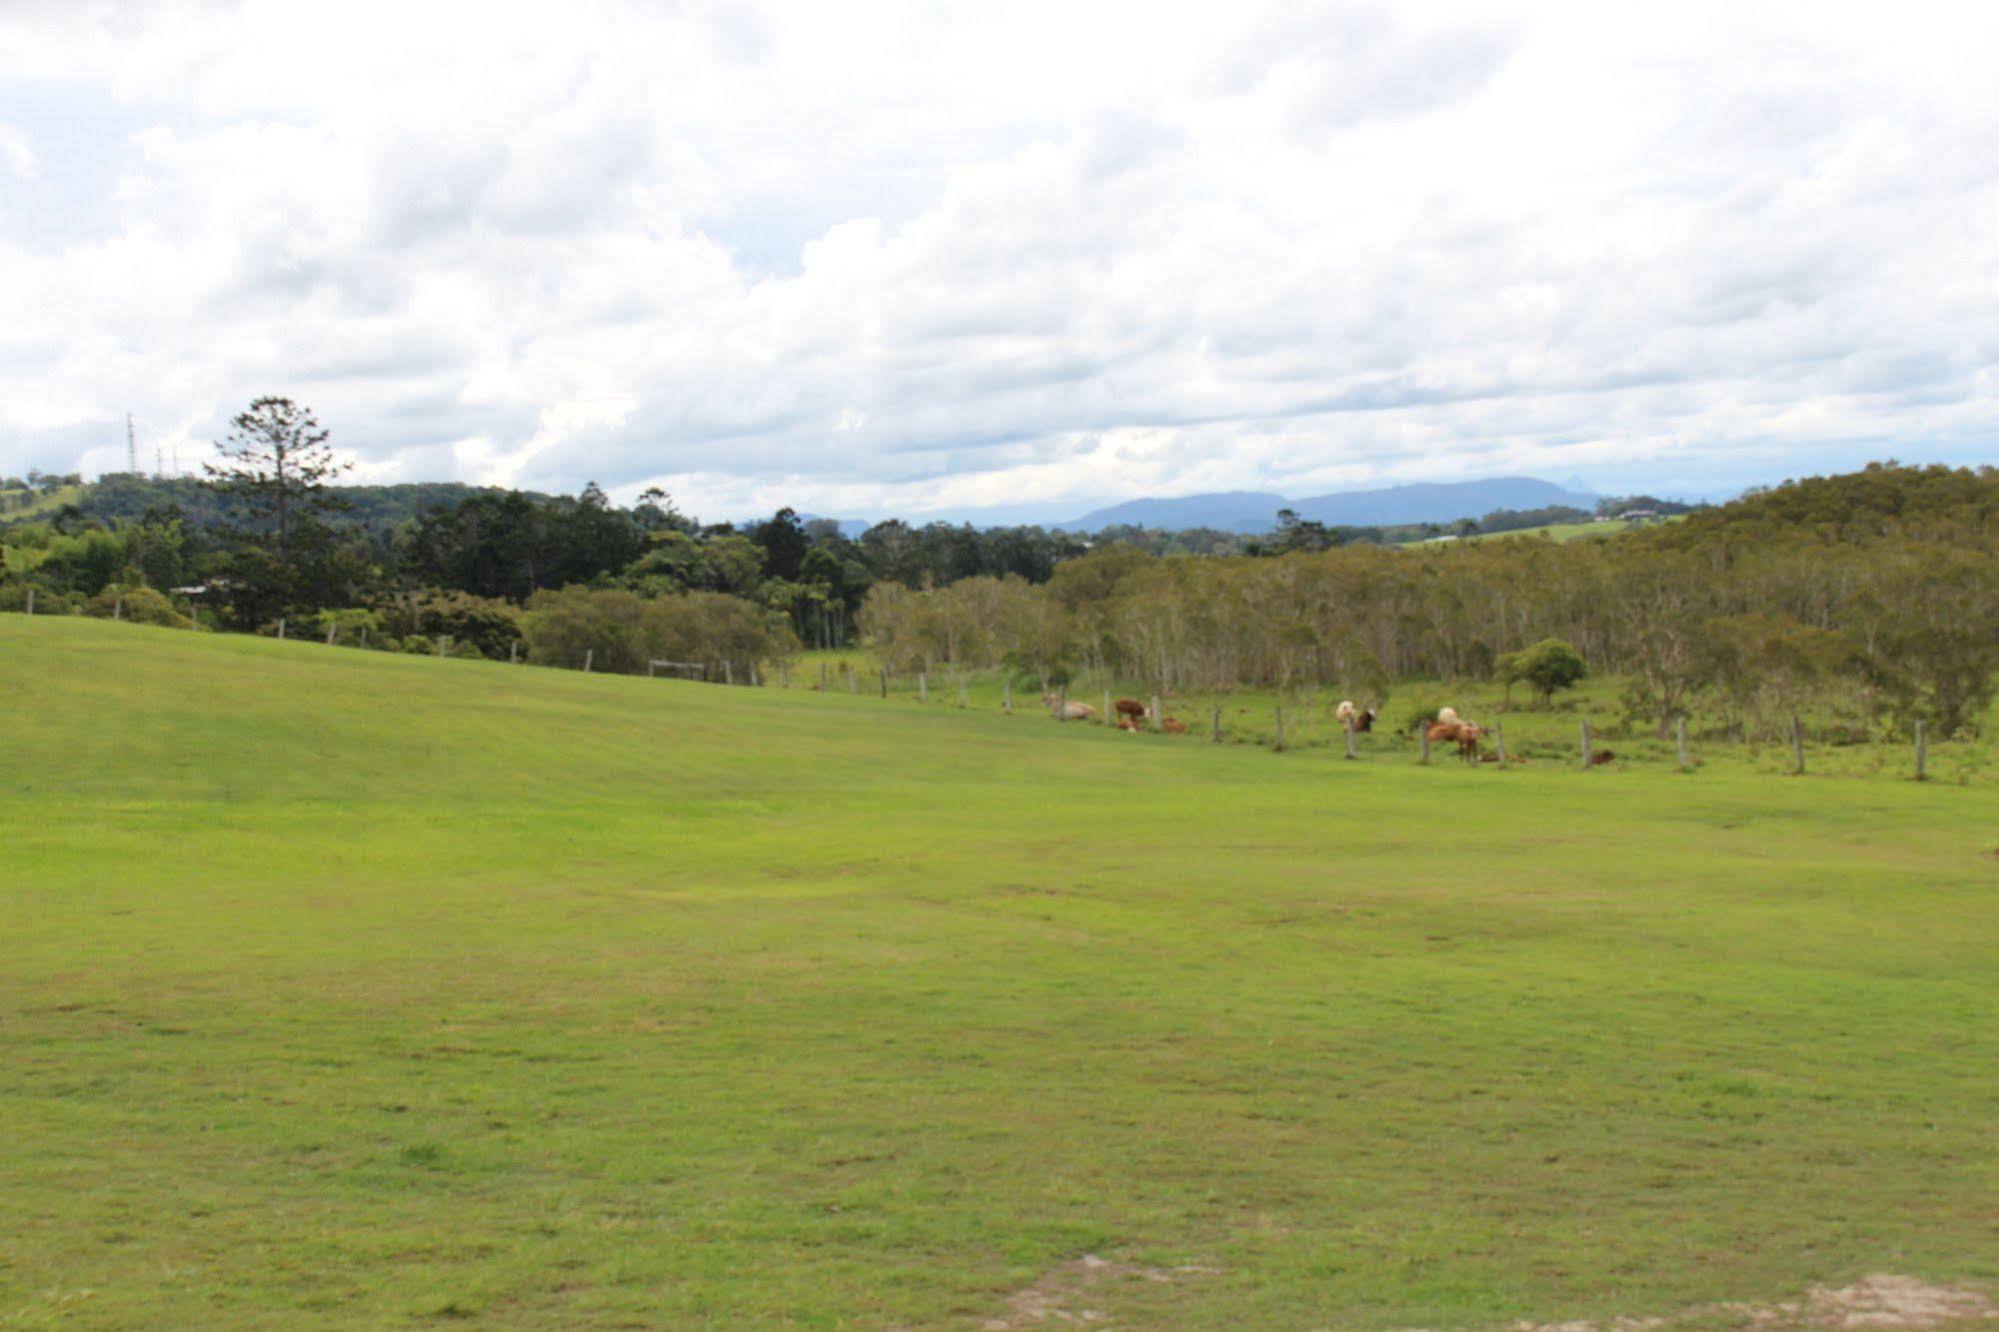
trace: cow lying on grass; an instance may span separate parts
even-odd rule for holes
[[[1090,720],[1096,716],[1096,710],[1088,704],[1075,701],[1065,701],[1053,692],[1042,695],[1042,702],[1058,720],[1069,721]]]

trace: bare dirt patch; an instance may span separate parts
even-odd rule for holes
[[[1745,1332],[1819,1332],[1826,1329],[1945,1329],[1999,1322],[1999,1304],[1977,1289],[1937,1285],[1906,1276],[1874,1275],[1840,1288],[1814,1287],[1798,1300],[1770,1304],[1724,1303],[1702,1306],[1675,1315],[1584,1320],[1545,1324],[1519,1322],[1509,1332],[1667,1332],[1681,1328],[1730,1328]]]
[[[1007,1315],[987,1320],[983,1325],[985,1332],[1004,1332],[1052,1324],[1111,1328],[1109,1315],[1089,1305],[1119,1284],[1142,1282],[1160,1284],[1213,1274],[1219,1269],[1199,1266],[1159,1267],[1115,1261],[1087,1254],[1053,1268],[1032,1284],[1007,1297]]]

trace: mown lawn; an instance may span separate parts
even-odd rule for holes
[[[968,1327],[1024,1318],[1023,1289],[1122,1327],[1469,1327],[1778,1297],[1878,1270],[1973,1282],[1999,1279],[1994,1123],[1999,1121],[1999,807],[1975,784],[1786,780],[1747,769],[1492,772],[1128,737],[1021,714],[406,657],[53,617],[0,620],[0,1326],[142,1327],[316,1325]]]

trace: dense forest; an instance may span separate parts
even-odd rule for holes
[[[1923,718],[1946,733],[1976,726],[1999,668],[1999,472],[1876,464],[1857,474],[1792,482],[1660,527],[1568,544],[1534,536],[1393,545],[1412,534],[1327,528],[1287,514],[1269,537],[1116,528],[1089,538],[1053,529],[877,523],[856,538],[787,510],[745,525],[699,523],[656,490],[621,508],[593,484],[574,498],[462,486],[343,487],[309,413],[276,418],[239,416],[236,463],[203,481],[107,476],[71,501],[0,526],[0,609],[107,615],[252,632],[326,635],[383,649],[471,654],[638,672],[660,659],[746,668],[805,647],[868,643],[894,671],[1016,670],[1023,680],[1050,685],[1089,670],[1159,690],[1329,686],[1366,699],[1409,677],[1513,679],[1528,648],[1553,641],[1571,647],[1587,671],[1623,677],[1629,714],[1663,730],[1700,699],[1749,734],[1808,704],[1862,729]],[[76,477],[34,478],[0,487],[49,497],[79,489]],[[1489,514],[1488,533],[1582,514]],[[293,449],[291,472],[270,467],[272,443]]]

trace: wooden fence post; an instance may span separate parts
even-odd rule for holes
[[[359,628],[358,637],[359,646],[364,649],[367,647],[368,637],[368,631],[367,626],[364,622]]]
[[[1056,717],[1058,723],[1066,722],[1067,686],[1063,685],[1059,691],[1056,709]]]
[[[1275,710],[1275,750],[1281,752],[1285,747],[1285,736],[1284,731],[1285,711],[1282,705],[1278,705]]]
[[[334,645],[337,629],[337,623],[329,622],[325,640],[325,645],[330,647]]]
[[[1687,718],[1682,715],[1677,718],[1676,731],[1676,742],[1678,765],[1681,771],[1686,771],[1690,768],[1687,731]]]
[[[444,656],[446,652],[446,636],[438,635],[436,642],[436,655],[440,657]]]
[[[722,663],[724,668],[724,680],[725,686],[733,686],[733,675],[732,664],[729,659],[724,658]]]
[[[582,669],[584,673],[590,673],[594,656],[594,648],[587,648],[585,661]]]
[[[919,703],[927,703],[927,672],[920,671],[918,679],[919,689]]]
[[[1357,750],[1356,733],[1353,721],[1349,719],[1342,723],[1345,737],[1346,758],[1350,760],[1357,760]]]
[[[517,664],[518,656],[518,648],[519,644],[518,640],[510,640],[509,664]]]
[[[750,686],[754,688],[760,687],[759,677],[755,661],[751,660],[748,664],[748,668],[750,679]]]
[[[286,636],[286,621],[284,617],[280,617],[277,628],[277,639],[282,642]]]
[[[1222,731],[1221,720],[1222,710],[1220,704],[1212,705],[1211,714],[1211,739],[1213,743],[1222,743]]]
[[[114,621],[122,621],[122,596],[119,596],[114,599]]]
[[[846,663],[845,670],[849,694],[857,694],[858,688],[857,675],[851,663]]]
[[[1793,775],[1802,775],[1805,771],[1805,756],[1802,729],[1798,716],[1794,713],[1791,719],[1791,735],[1795,766]]]
[[[1106,689],[1103,694],[1103,720],[1106,725],[1114,725],[1115,719],[1110,691]]]
[[[962,674],[958,681],[958,706],[962,709],[969,708],[968,686]]]
[[[1010,677],[1006,677],[1003,683],[1003,712],[1011,716],[1013,709],[1013,703]]]
[[[888,685],[888,672],[885,666],[879,669],[879,679],[880,697],[886,700],[889,696]]]
[[[1150,729],[1156,733],[1162,730],[1163,722],[1163,712],[1159,695],[1151,695],[1149,715],[1150,719]]]
[[[1592,732],[1589,720],[1585,718],[1580,722],[1581,764],[1586,771],[1591,767],[1592,751]]]
[[[1493,730],[1495,747],[1498,763],[1502,771],[1506,770],[1507,760],[1503,730],[1503,722],[1495,724]]]
[[[30,586],[26,591],[26,614],[30,616],[34,615],[35,589]]]
[[[1921,782],[1926,780],[1927,754],[1926,721],[1919,719],[1915,723],[1915,780]]]

